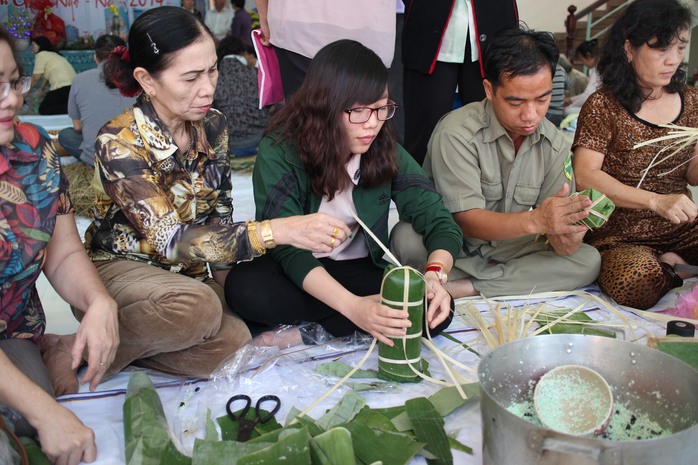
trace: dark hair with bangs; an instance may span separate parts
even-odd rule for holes
[[[147,10],[135,20],[129,32],[128,41],[128,60],[122,59],[122,54],[111,53],[104,62],[103,73],[105,82],[109,88],[118,88],[123,95],[134,96],[143,89],[133,75],[134,68],[141,67],[155,77],[169,66],[175,53],[197,41],[207,37],[213,37],[210,31],[199,18],[182,8],[174,6],[163,6]]]
[[[484,71],[484,77],[491,83],[494,91],[502,83],[502,79],[509,79],[519,76],[528,76],[536,74],[544,67],[549,67],[552,77],[555,73],[559,52],[554,37],[551,33],[535,31],[521,27],[504,29],[496,33],[485,50]]]
[[[296,144],[300,159],[310,177],[313,191],[317,194],[332,199],[336,193],[348,187],[352,183],[345,166],[352,156],[342,129],[342,118],[345,111],[357,105],[370,104],[384,98],[388,86],[389,74],[381,59],[371,50],[358,42],[350,40],[339,40],[322,48],[313,59],[302,85],[289,100],[271,119],[265,134],[278,133],[280,139],[289,140]],[[367,152],[360,157],[361,182],[368,187],[375,187],[391,181],[397,171],[397,162],[395,156],[395,134],[390,120],[384,122],[383,126]]]
[[[679,38],[679,33],[684,30],[690,30],[692,22],[691,10],[676,0],[637,0],[631,3],[611,27],[603,43],[601,54],[597,69],[602,82],[601,88],[610,91],[624,107],[635,114],[649,95],[648,90],[641,87],[634,71],[626,56],[625,47],[626,39],[634,49],[646,45],[651,48],[664,48]],[[687,63],[683,62],[679,67],[666,88],[669,93],[684,93]],[[648,42],[656,38],[652,45]]]

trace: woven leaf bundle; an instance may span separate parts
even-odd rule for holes
[[[392,308],[408,311],[412,326],[408,328],[405,336],[391,338],[395,344],[392,348],[384,344],[379,344],[379,374],[384,378],[402,382],[416,382],[420,379],[415,371],[419,372],[421,364],[421,341],[426,299],[425,294],[425,284],[422,276],[416,269],[407,266],[401,267],[389,266],[385,271],[381,287],[381,303]]]
[[[615,204],[610,199],[600,192],[592,188],[588,188],[583,191],[574,194],[588,197],[592,202],[590,209],[590,214],[585,218],[580,221],[591,230],[599,228],[605,224],[608,220],[615,208]]]

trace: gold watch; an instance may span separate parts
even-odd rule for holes
[[[276,247],[276,244],[274,240],[271,225],[270,220],[265,220],[260,223],[260,228],[265,247],[269,249]]]

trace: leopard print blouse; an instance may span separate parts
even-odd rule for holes
[[[645,146],[637,149],[633,148],[636,144],[665,135],[669,130],[643,120],[632,114],[607,91],[602,90],[592,94],[580,112],[573,148],[584,147],[604,154],[602,170],[626,185],[637,187],[645,170],[664,145]],[[586,235],[585,241],[601,249],[617,244],[630,242],[640,244],[647,240],[654,241],[672,237],[681,226],[675,225],[651,211],[623,208],[616,208],[606,225]],[[662,194],[675,194],[684,193],[690,197],[686,178],[688,162],[692,156],[694,147],[691,145],[665,161],[652,168],[641,183],[640,188]],[[679,115],[672,123],[688,127],[698,127],[698,90],[688,86],[682,96],[682,109]]]
[[[120,259],[140,261],[202,279],[208,276],[207,262],[213,269],[229,269],[236,261],[252,259],[257,254],[249,243],[246,224],[233,222],[232,186],[227,151],[228,142],[225,118],[219,111],[211,109],[202,121],[191,123],[193,143],[185,154],[181,152],[147,98],[141,97],[136,105],[110,121],[100,131],[95,146],[96,177],[92,185],[96,189],[95,218],[85,234],[86,249],[93,261]]]

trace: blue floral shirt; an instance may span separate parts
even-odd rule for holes
[[[44,265],[46,248],[54,230],[57,215],[71,213],[72,205],[68,191],[68,182],[61,170],[60,158],[44,128],[25,123],[15,124],[15,136],[12,142],[0,148],[0,338],[32,338],[37,342],[43,333],[46,325],[45,315],[35,285],[36,281]]]

